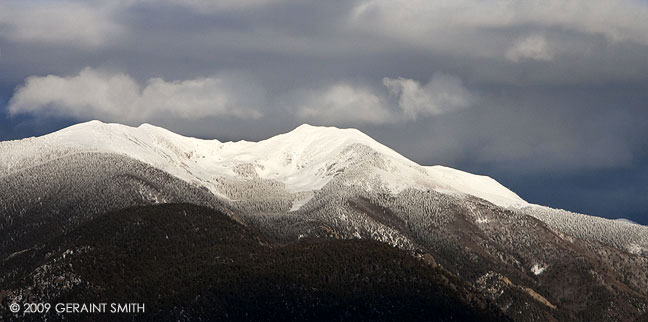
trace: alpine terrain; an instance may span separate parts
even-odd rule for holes
[[[161,320],[184,321],[206,320],[439,321],[503,320],[524,321],[640,321],[648,319],[648,227],[628,222],[611,220],[530,204],[491,178],[440,166],[420,166],[357,130],[302,125],[292,131],[258,142],[224,142],[185,137],[148,124],[135,127],[91,121],[40,137],[0,143],[0,320]],[[11,313],[8,308],[11,303],[84,302],[146,302],[147,313],[116,316]]]

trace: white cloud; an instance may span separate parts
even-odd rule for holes
[[[217,1],[207,0],[128,0],[110,1],[106,0],[92,1],[75,0],[45,1],[4,0],[0,2],[0,36],[13,41],[27,43],[41,43],[49,45],[70,45],[77,48],[92,49],[105,46],[121,38],[138,31],[129,29],[129,25],[120,23],[118,16],[142,5],[157,7],[164,5],[175,7],[184,7],[201,14],[212,14],[222,12],[247,10],[261,8],[287,1],[285,0],[221,0]]]
[[[524,59],[543,61],[549,61],[553,59],[554,55],[553,51],[548,44],[544,36],[532,35],[527,37],[519,39],[510,47],[506,53],[506,58],[516,63]]]
[[[85,2],[65,1],[10,1],[0,3],[0,36],[16,41],[71,45],[78,47],[93,48],[103,45],[123,32],[123,28],[112,19],[112,7],[97,5],[93,6]]]
[[[27,78],[24,85],[16,90],[9,104],[9,111],[12,115],[26,113],[37,115],[53,115],[71,117],[81,119],[98,119],[123,122],[140,122],[154,119],[199,119],[207,117],[227,116],[241,118],[259,118],[262,114],[254,108],[262,98],[262,91],[245,82],[223,76],[180,81],[166,81],[160,78],[150,78],[143,88],[128,75],[124,74],[99,71],[86,67],[77,76],[65,77],[50,75],[42,77],[34,76]]]
[[[265,90],[252,79],[237,74],[220,74],[216,76],[177,81],[167,81],[161,78],[150,78],[142,85],[127,74],[109,72],[86,67],[76,75],[64,77],[53,75],[28,77],[23,86],[17,88],[8,105],[10,115],[27,114],[38,116],[58,116],[80,119],[97,119],[128,123],[146,122],[153,120],[195,120],[212,117],[230,117],[242,119],[257,119],[261,117],[260,106],[275,106],[286,103],[280,99],[269,99],[265,94]],[[289,103],[299,120],[323,124],[351,125],[368,124],[382,124],[412,120],[441,114],[468,107],[473,103],[473,96],[463,85],[459,78],[443,74],[435,74],[424,87],[414,80],[403,78],[384,78],[383,83],[390,94],[397,96],[401,114],[397,108],[392,109],[386,92],[376,91],[368,86],[340,82],[315,90],[296,90],[283,96],[295,98]]]
[[[368,87],[356,86],[341,82],[320,90],[312,91],[299,101],[297,111],[298,118],[308,121],[313,121],[317,123],[346,125],[367,124],[381,124],[414,120],[420,117],[431,117],[455,111],[469,107],[473,104],[475,97],[464,86],[461,80],[454,76],[437,73],[423,86],[415,80],[404,78],[383,78],[383,84],[391,95],[397,98],[398,108],[390,108],[390,100],[386,99],[387,94],[374,91]]]
[[[166,2],[170,4],[183,6],[195,9],[203,12],[208,11],[212,12],[217,11],[235,9],[246,9],[260,7],[286,1],[284,0],[220,0],[216,1],[212,0],[166,0]],[[153,0],[147,0],[153,3],[159,3],[159,0],[151,1]]]
[[[415,119],[420,116],[424,117],[429,116],[433,116],[466,108],[472,104],[474,97],[463,85],[460,79],[453,76],[437,73],[432,78],[425,86],[421,86],[418,82],[410,79],[402,78],[384,78],[383,83],[389,90],[393,94],[399,96],[398,104],[408,119]]]
[[[385,101],[368,88],[356,87],[343,83],[337,83],[321,92],[317,91],[309,93],[304,101],[298,108],[297,116],[302,120],[313,121],[318,123],[347,125],[354,124],[381,124],[393,121],[395,117],[385,105]]]
[[[602,36],[613,42],[628,41],[648,45],[648,6],[645,2],[633,0],[537,0],[521,1],[499,0],[440,0],[436,1],[422,0],[364,0],[356,6],[350,16],[350,27],[373,33],[389,35],[399,40],[437,48],[443,45],[455,46],[459,49],[471,48],[469,42],[479,41],[479,35],[486,36],[492,40],[493,36],[498,34],[505,39],[508,34],[499,32],[507,28],[522,28],[541,31],[552,27],[573,32]]]

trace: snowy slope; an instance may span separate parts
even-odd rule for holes
[[[459,191],[466,194],[475,196],[479,198],[487,200],[494,204],[505,207],[517,207],[527,205],[527,203],[516,194],[499,183],[495,180],[487,176],[477,175],[447,167],[441,166],[431,166],[426,168],[428,175],[438,181],[448,185],[448,192]],[[437,191],[443,191],[443,189],[437,189]]]
[[[363,161],[366,154],[358,153],[360,147],[365,146],[378,155],[387,168],[367,167],[367,173],[378,177],[383,186],[395,193],[407,188],[433,189],[440,192],[456,195],[469,195],[484,199],[502,207],[525,206],[526,202],[514,193],[489,177],[475,175],[442,166],[422,167],[374,140],[358,130],[302,125],[290,132],[257,142],[240,141],[223,143],[217,140],[204,140],[182,136],[161,128],[146,124],[135,127],[92,121],[75,125],[42,137],[0,144],[0,162],[7,172],[18,169],[23,159],[34,159],[35,154],[44,154],[54,148],[71,153],[75,151],[96,151],[122,154],[144,162],[189,182],[205,187],[224,198],[219,183],[223,179],[246,180],[271,180],[283,184],[286,190],[292,193],[319,190],[337,174],[345,170],[349,165]],[[364,178],[364,173],[358,176]],[[305,199],[297,201],[303,203]]]

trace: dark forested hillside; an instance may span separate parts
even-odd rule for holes
[[[227,320],[232,321],[468,321],[505,320],[491,304],[458,278],[443,270],[394,247],[376,241],[313,239],[286,244],[271,243],[254,229],[247,227],[212,209],[188,204],[169,204],[153,206],[133,207],[97,216],[75,229],[50,239],[37,247],[5,258],[0,273],[4,277],[0,283],[1,316],[3,320],[64,320],[102,321],[106,320],[165,321]],[[146,314],[28,315],[14,316],[7,310],[8,304],[18,300],[25,302],[86,302],[146,303]]]
[[[48,239],[74,228],[98,214],[138,205],[186,202],[220,208],[221,203],[211,193],[134,159],[112,154],[84,152],[67,154],[50,161],[0,177],[0,248],[0,255],[5,257],[14,252],[37,247]]]

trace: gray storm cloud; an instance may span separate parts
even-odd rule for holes
[[[30,2],[9,0],[0,3],[0,35],[19,42],[38,43],[62,44],[91,49],[105,45],[109,41],[118,37],[124,32],[124,28],[113,17],[114,5],[109,2],[101,3],[96,3],[72,1],[40,1]]]
[[[544,36],[536,35],[532,35],[517,40],[506,52],[506,58],[516,63],[522,60],[528,59],[542,61],[549,61],[553,59],[554,53]]]
[[[221,0],[217,1],[207,0],[143,0],[153,4],[162,2],[165,3],[178,6],[184,6],[199,11],[216,12],[226,10],[240,10],[266,6],[274,4],[278,4],[287,0]]]
[[[648,28],[648,9],[644,2],[631,0],[616,0],[612,1],[594,0],[575,0],[571,1],[549,0],[514,1],[500,0],[450,0],[434,1],[418,0],[402,1],[378,0],[367,0],[360,3],[355,7],[351,16],[355,27],[383,32],[401,39],[415,41],[425,45],[448,44],[442,40],[448,37],[429,37],[436,32],[470,32],[474,30],[481,30],[485,33],[520,26],[532,26],[543,28],[560,28],[577,32],[603,36],[613,42],[622,41],[636,42],[644,45],[648,45],[648,36],[645,32]]]

